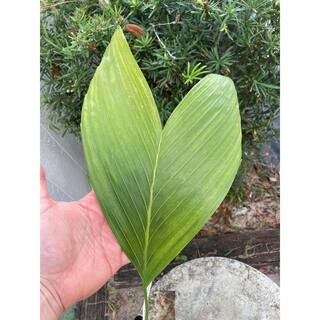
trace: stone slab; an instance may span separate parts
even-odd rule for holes
[[[152,287],[150,295],[150,320],[226,320],[276,320],[280,319],[279,287],[269,278],[255,269],[243,263],[232,259],[216,257],[194,259],[177,267],[164,276]]]

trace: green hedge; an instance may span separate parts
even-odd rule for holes
[[[207,73],[218,73],[229,76],[234,80],[238,93],[242,118],[244,145],[251,145],[256,141],[267,140],[278,134],[271,124],[279,112],[279,4],[272,0],[206,1],[202,0],[186,1],[152,0],[110,1],[106,0],[52,1],[41,1],[41,75],[43,87],[42,103],[49,111],[50,127],[63,133],[70,132],[78,135],[82,103],[90,81],[117,25],[121,25],[127,30],[126,36],[137,60],[154,94],[163,123],[165,123],[177,104],[196,82]]]

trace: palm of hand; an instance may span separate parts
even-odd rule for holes
[[[44,175],[42,172],[41,195],[41,279],[42,283],[57,295],[60,302],[64,308],[92,294],[97,290],[123,265],[129,262],[124,254],[106,222],[93,191],[79,201],[71,202],[57,202],[49,198],[45,185]]]

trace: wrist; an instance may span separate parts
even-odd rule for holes
[[[59,319],[60,315],[65,311],[65,309],[62,303],[58,294],[46,280],[41,279],[40,286],[40,304],[41,320],[55,320]]]

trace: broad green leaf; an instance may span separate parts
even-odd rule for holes
[[[179,104],[163,129],[151,91],[129,48],[122,31],[118,27],[92,80],[83,104],[81,127],[83,145],[91,183],[110,226],[121,246],[138,271],[145,288],[186,245],[204,225],[225,197],[233,181],[241,160],[241,130],[237,96],[232,80],[226,77],[210,74],[197,83]]]

